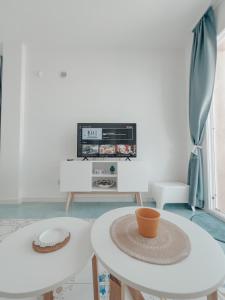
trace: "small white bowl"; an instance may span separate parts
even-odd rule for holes
[[[42,247],[54,246],[59,243],[63,242],[66,238],[68,238],[70,233],[69,232],[68,230],[61,228],[52,228],[41,232],[35,239],[34,242],[35,245]]]

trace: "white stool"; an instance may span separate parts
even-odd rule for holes
[[[186,184],[179,182],[156,182],[158,183],[153,183],[151,187],[152,195],[153,198],[156,202],[156,208],[163,209],[165,203],[188,203],[188,198],[189,186]]]

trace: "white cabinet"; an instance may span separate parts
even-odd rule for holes
[[[65,161],[61,163],[60,176],[60,191],[63,192],[148,192],[148,183],[145,164],[139,161]],[[100,179],[109,179],[114,182],[113,186],[107,189],[105,188],[100,188],[96,186],[96,182]],[[110,167],[114,166],[114,172],[111,174]]]
[[[60,192],[68,192],[68,196],[66,204],[66,210],[68,210],[70,204],[75,194],[84,193],[134,193],[138,204],[142,206],[142,201],[140,192],[148,192],[148,182],[145,164],[143,162],[135,161],[65,161],[61,163],[60,172]]]

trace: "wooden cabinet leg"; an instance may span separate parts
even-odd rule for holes
[[[53,294],[53,292],[51,291],[43,295],[43,300],[53,300],[54,299]]]
[[[142,197],[140,192],[136,192],[138,193],[135,193],[136,201],[139,206],[143,206],[143,204]]]
[[[68,195],[65,208],[66,212],[68,212],[69,208],[70,205],[72,201],[74,196],[74,192],[69,192]]]
[[[135,197],[137,205],[139,205],[138,200],[139,202],[138,198],[137,193],[135,193]]]
[[[214,292],[211,294],[207,296],[207,300],[217,300],[218,298],[218,294],[216,290],[215,292]]]
[[[99,300],[99,295],[98,278],[98,272],[97,259],[95,255],[94,255],[92,259],[92,267],[93,283],[93,288],[94,296],[94,300]]]

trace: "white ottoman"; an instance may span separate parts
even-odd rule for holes
[[[153,198],[156,202],[156,208],[163,209],[165,203],[188,203],[188,198],[189,186],[186,184],[179,182],[156,182],[158,183],[153,183],[151,187],[152,195]]]

